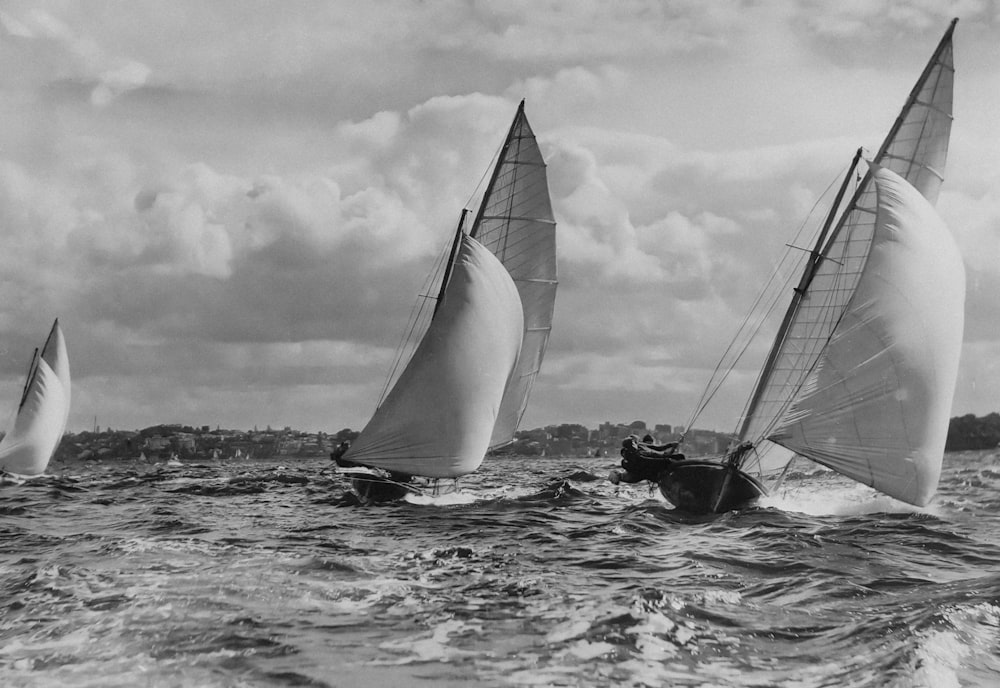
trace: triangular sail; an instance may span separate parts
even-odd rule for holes
[[[850,301],[866,264],[874,230],[875,193],[870,176],[866,174],[850,200],[826,243],[810,261],[758,381],[739,435],[739,440],[756,442],[767,436],[783,417],[798,390],[802,387]],[[953,20],[911,93],[900,114],[875,158],[875,162],[899,174],[934,204],[943,178],[952,119],[953,67],[952,33],[956,24]]]
[[[398,380],[344,458],[356,463],[408,474],[436,478],[456,477],[476,470],[484,458],[507,382],[518,358],[524,326],[521,306],[516,287],[504,266],[477,241],[463,234],[437,314]]]
[[[524,333],[520,359],[506,391],[490,443],[491,448],[511,441],[525,411],[532,385],[540,369],[550,333],[557,283],[556,250],[556,228],[549,195],[545,164],[525,114],[522,100],[503,146],[470,234],[497,256],[509,272],[517,287],[524,315]]]
[[[908,182],[889,169],[873,166],[871,176],[876,186],[877,208],[872,247],[849,305],[803,388],[770,440],[900,500],[917,505],[925,505],[937,489],[963,337],[965,281],[963,262],[951,234],[928,200]]]
[[[56,319],[43,350],[31,370],[19,405],[0,445],[0,470],[23,475],[37,475],[44,472],[64,433],[69,413],[71,397],[71,386],[68,356],[61,328]]]

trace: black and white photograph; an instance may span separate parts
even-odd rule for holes
[[[1000,685],[1000,6],[992,0],[92,0],[0,0],[0,616],[0,687],[270,687],[961,688]]]

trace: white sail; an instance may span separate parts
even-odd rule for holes
[[[463,234],[437,313],[404,371],[344,458],[355,463],[430,478],[456,477],[476,470],[485,456],[505,389],[520,353],[524,321],[518,292],[505,267],[477,241]]]
[[[524,315],[524,332],[520,358],[507,388],[490,442],[491,448],[511,442],[526,409],[531,388],[540,369],[550,333],[557,285],[556,248],[556,229],[548,189],[545,164],[525,114],[523,101],[519,107],[502,149],[470,234],[496,255],[511,274],[520,296]]]
[[[756,442],[768,436],[784,415],[794,396],[804,383],[851,299],[866,264],[874,230],[875,191],[867,174],[850,200],[825,245],[811,258],[750,402],[739,436],[739,440]],[[875,158],[875,162],[896,172],[934,204],[943,178],[951,126],[954,71],[952,37],[955,24],[953,20],[911,92],[901,112]]]
[[[30,372],[20,403],[0,445],[0,470],[22,475],[38,475],[44,472],[64,433],[69,414],[71,393],[68,356],[61,328],[56,320],[41,354]]]
[[[961,257],[950,232],[927,199],[909,183],[889,169],[873,166],[872,175],[877,187],[877,213],[871,251],[848,308],[783,422],[769,439],[901,501],[924,506],[937,489],[963,337],[965,274]]]

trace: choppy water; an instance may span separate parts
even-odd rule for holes
[[[653,686],[995,686],[1000,677],[1000,451],[948,455],[938,497],[930,509],[912,509],[820,471],[790,479],[791,490],[752,510],[713,517],[682,517],[645,488],[611,486],[604,478],[614,459],[492,460],[462,483],[459,494],[381,507],[358,507],[323,460],[166,466],[134,463],[50,467],[51,475],[20,485],[0,485],[0,683],[4,686]]]

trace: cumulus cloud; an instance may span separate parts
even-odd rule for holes
[[[0,11],[0,26],[7,35],[20,38],[35,38],[35,33],[26,24],[6,12]]]
[[[151,72],[150,68],[138,62],[128,62],[122,66],[102,72],[98,77],[100,81],[91,94],[91,102],[97,106],[105,106],[122,94],[141,87],[146,84]]]
[[[828,8],[809,3],[509,3],[501,6],[448,2],[425,5],[401,2],[266,8],[249,14],[221,4],[141,3],[83,8],[55,3],[4,7],[0,55],[17,68],[0,75],[8,124],[0,134],[0,221],[5,230],[0,318],[0,371],[14,388],[27,352],[55,315],[63,316],[78,385],[74,411],[77,427],[98,415],[123,426],[168,421],[174,408],[190,408],[193,422],[284,424],[331,429],[363,423],[376,398],[407,317],[467,202],[472,206],[518,101],[523,97],[545,156],[558,228],[560,285],[551,344],[525,422],[628,420],[683,422],[729,339],[799,225],[813,226],[815,200],[836,179],[857,145],[875,146],[944,25],[931,4],[857,3]],[[992,117],[996,75],[970,59],[960,70],[962,114],[955,123],[953,167],[939,206],[957,234],[970,268],[968,365],[981,373],[956,396],[956,410],[986,410],[983,391],[1000,373],[981,363],[1000,339],[994,324],[998,210]],[[749,387],[766,341],[733,374],[732,407]],[[972,3],[956,7],[973,24],[985,9]],[[984,24],[965,34],[975,56]]]

